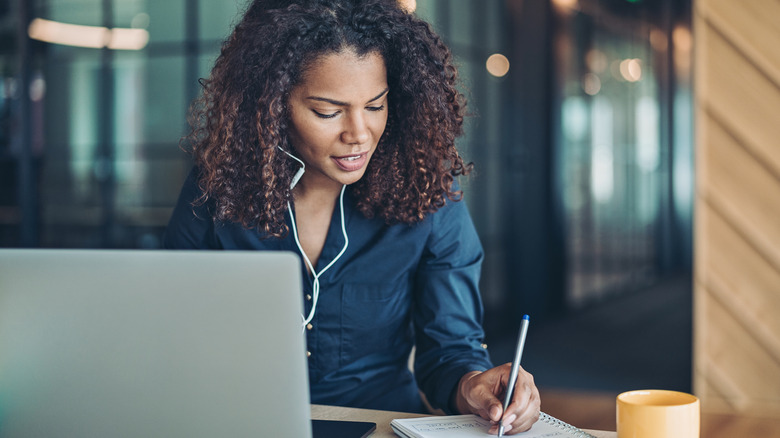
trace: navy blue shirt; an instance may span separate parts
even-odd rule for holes
[[[419,395],[418,386],[433,406],[452,412],[451,397],[461,377],[471,370],[485,370],[492,367],[487,351],[483,348],[482,305],[478,286],[483,250],[464,202],[450,202],[418,224],[387,225],[382,219],[367,219],[355,207],[355,202],[348,187],[344,197],[344,217],[349,244],[344,254],[320,278],[320,292],[315,314],[307,331],[308,365],[312,403],[410,412],[426,412]],[[214,221],[211,214],[213,205],[191,206],[201,193],[197,185],[197,171],[193,170],[185,183],[165,235],[164,247],[181,249],[286,250],[300,254],[291,231],[285,238],[264,238],[263,233],[231,222]],[[344,246],[338,203],[315,271],[319,272],[337,256]],[[306,316],[312,305],[312,277],[301,260]],[[416,346],[413,376],[407,367],[412,346]],[[289,212],[285,219],[291,228]]]

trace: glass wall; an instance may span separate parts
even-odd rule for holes
[[[488,311],[500,321],[512,321],[505,308],[522,308],[541,315],[582,308],[613,296],[639,290],[673,273],[690,270],[691,259],[692,125],[690,99],[690,2],[629,0],[477,1],[417,1],[417,14],[429,21],[454,50],[471,107],[466,136],[459,146],[476,165],[476,173],[465,183],[467,200],[487,253],[481,286]],[[490,57],[503,56],[510,68],[499,75],[490,74]]]
[[[691,107],[675,104],[689,94],[689,73],[678,68],[690,58],[690,34],[684,6],[677,2],[605,1],[557,1],[553,2],[556,22],[553,37],[556,71],[555,95],[556,107],[552,116],[555,125],[553,175],[559,185],[559,210],[565,232],[565,258],[567,266],[566,301],[570,307],[579,307],[609,295],[643,287],[664,275],[674,263],[690,267],[690,208],[679,207],[691,204],[692,144]]]
[[[88,48],[57,44],[40,45],[35,55],[40,66],[39,74],[46,86],[43,115],[45,158],[41,170],[39,246],[52,247],[157,247],[182,181],[190,165],[185,154],[178,148],[178,141],[186,132],[187,106],[197,92],[197,79],[206,75],[223,39],[241,6],[231,2],[179,0],[39,0],[34,10],[34,18],[92,29],[99,27],[110,30],[112,37],[128,30],[140,31],[147,39],[134,49],[103,47]]]

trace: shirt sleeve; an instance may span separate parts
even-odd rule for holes
[[[464,202],[450,202],[431,216],[431,229],[415,279],[414,323],[416,340],[415,375],[419,386],[434,407],[453,413],[456,409],[450,405],[452,394],[462,376],[471,371],[483,371],[492,367],[487,351],[483,347],[484,332],[482,326],[483,308],[478,285],[483,257],[483,250],[472,221]]]
[[[216,246],[213,236],[214,224],[208,204],[194,204],[203,194],[198,185],[198,170],[194,166],[184,183],[176,205],[163,236],[162,247],[168,249],[210,249]]]

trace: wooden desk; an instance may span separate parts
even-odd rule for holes
[[[423,417],[426,415],[388,411],[384,411],[341,407],[321,405],[311,405],[311,412],[312,419],[324,419],[354,421],[367,421],[377,423],[377,430],[370,436],[373,438],[397,438],[390,426],[390,420],[397,418],[408,418]],[[616,438],[617,436],[615,432],[585,430],[598,438]]]

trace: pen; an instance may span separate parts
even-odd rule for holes
[[[512,363],[503,409],[502,415],[500,421],[498,433],[498,437],[502,437],[504,432],[503,419],[505,413],[512,399],[514,391],[526,337],[529,321],[529,315],[524,315],[521,323],[515,355]]]

